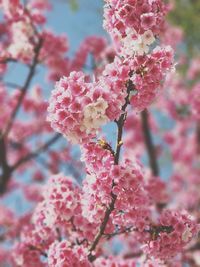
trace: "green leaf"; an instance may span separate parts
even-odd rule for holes
[[[169,14],[169,18],[172,23],[183,28],[185,35],[185,43],[187,47],[189,55],[193,54],[193,55],[200,51],[200,14],[200,1],[198,0],[175,0],[175,9]]]
[[[73,11],[77,11],[79,7],[78,2],[77,0],[69,0],[70,7],[72,10]]]

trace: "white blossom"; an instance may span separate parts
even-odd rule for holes
[[[108,106],[108,104],[102,97],[98,98],[96,102],[86,105],[83,111],[84,112],[84,116],[83,125],[86,129],[86,130],[90,131],[92,129],[97,129],[101,126],[108,122],[109,120],[105,112]]]

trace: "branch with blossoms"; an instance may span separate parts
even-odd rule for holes
[[[14,122],[14,120],[21,106],[26,93],[28,89],[35,72],[35,69],[37,65],[38,61],[39,53],[42,45],[42,41],[39,41],[38,44],[35,49],[35,55],[33,61],[33,62],[30,67],[30,70],[24,85],[21,90],[21,93],[18,99],[17,103],[12,112],[9,119],[4,128],[0,133],[1,153],[2,160],[1,161],[2,170],[0,186],[0,194],[4,193],[10,177],[12,170],[12,168],[8,165],[6,157],[6,145],[5,141],[8,134],[11,129]]]
[[[133,85],[131,81],[129,81],[127,85],[127,95],[125,99],[125,103],[122,108],[122,114],[118,120],[116,120],[117,128],[117,134],[116,149],[114,155],[114,164],[118,166],[120,155],[120,153],[121,147],[123,143],[122,139],[123,129],[126,118],[126,110],[129,104],[130,93],[134,90]],[[110,215],[115,208],[115,204],[117,197],[113,192],[111,192],[111,196],[112,200],[109,206],[106,210],[104,218],[100,226],[100,227],[99,231],[91,245],[89,249],[90,253],[88,257],[91,262],[95,260],[96,258],[92,253],[96,248],[100,240],[104,234]],[[115,183],[113,180],[113,185],[112,185],[114,188]]]
[[[135,265],[170,266],[175,263],[179,265],[194,262],[188,251],[199,250],[197,234],[199,230],[199,215],[196,207],[200,198],[193,198],[184,203],[175,199],[181,188],[187,185],[191,196],[199,185],[199,173],[197,164],[192,156],[196,150],[198,131],[192,131],[190,119],[196,122],[198,115],[198,97],[193,98],[191,111],[185,114],[182,105],[186,103],[186,98],[180,92],[180,103],[176,103],[170,90],[175,88],[177,92],[181,85],[166,77],[173,76],[174,57],[172,48],[163,44],[170,26],[166,22],[166,16],[170,9],[169,5],[162,1],[105,0],[104,11],[104,27],[111,36],[112,45],[107,48],[107,41],[101,38],[93,37],[86,38],[72,59],[68,58],[68,42],[65,36],[56,36],[45,29],[45,17],[42,11],[50,8],[47,1],[33,0],[24,7],[20,1],[12,0],[12,5],[3,0],[2,4],[5,17],[10,23],[10,36],[6,35],[8,40],[1,45],[7,48],[6,55],[2,56],[2,73],[5,73],[7,64],[11,58],[30,66],[26,82],[20,92],[9,95],[3,87],[0,91],[0,97],[10,107],[7,111],[3,105],[4,117],[0,123],[2,135],[0,146],[1,150],[0,159],[3,173],[1,178],[7,183],[13,173],[20,175],[26,171],[31,172],[39,167],[31,163],[33,159],[39,159],[49,178],[44,186],[41,169],[37,170],[35,177],[38,183],[28,185],[16,183],[23,192],[26,199],[33,201],[37,204],[34,210],[26,216],[21,216],[17,220],[11,211],[0,206],[0,211],[3,216],[0,220],[0,227],[5,230],[4,239],[13,240],[10,264],[26,267],[31,264],[35,266],[64,267],[78,266],[95,267],[121,265],[131,266]],[[161,107],[177,120],[177,129],[161,137],[171,148],[174,165],[174,173],[168,183],[161,180],[161,169],[158,165],[157,152],[153,142],[153,134],[158,128],[153,118],[149,118],[149,109],[152,103]],[[60,173],[60,162],[74,163],[64,144],[60,152],[48,149],[63,137],[68,140],[68,144],[77,144],[80,149],[82,163],[67,168],[75,173],[84,170],[82,184],[69,174]],[[42,101],[42,87],[33,89],[33,97],[29,93],[29,88],[38,63],[48,68],[48,78],[55,83],[48,105]],[[117,131],[115,149],[103,134],[103,126],[114,123]],[[92,55],[93,78],[82,71],[86,64],[88,55]],[[37,119],[27,123],[18,119],[19,109]],[[145,151],[149,156],[150,173],[141,162]],[[184,177],[192,175],[191,179],[196,186],[190,187],[181,173],[184,164],[189,166],[184,166]],[[120,253],[115,253],[115,240],[120,241]],[[169,97],[164,97],[164,85],[168,88]],[[43,142],[34,141],[34,137],[45,137]],[[183,147],[188,139],[192,148]],[[40,157],[42,152],[48,152],[45,159]],[[194,116],[183,122],[184,116]],[[198,96],[199,86],[193,90]],[[53,131],[57,133],[46,139]],[[178,132],[182,138],[176,138]],[[69,145],[72,151],[77,149]],[[36,123],[41,115],[42,120]]]
[[[77,202],[77,208],[82,210],[82,216],[92,223],[98,225],[97,232],[89,242],[89,248],[82,247],[90,252],[87,256],[89,262],[97,263],[99,259],[99,247],[104,236],[109,235],[108,231],[120,223],[133,221],[138,228],[137,234],[144,242],[152,244],[148,248],[156,258],[160,252],[163,258],[173,254],[172,250],[161,252],[163,238],[170,242],[179,235],[179,248],[191,235],[191,223],[185,217],[179,216],[167,211],[162,212],[159,222],[153,226],[146,207],[151,204],[148,199],[148,192],[143,187],[143,181],[139,166],[135,166],[128,158],[124,163],[119,163],[121,147],[123,143],[122,139],[123,129],[126,118],[126,109],[129,104],[137,110],[144,110],[155,98],[162,74],[171,68],[172,60],[172,54],[170,49],[163,50],[158,48],[148,54],[150,44],[155,40],[151,31],[147,31],[140,35],[128,29],[125,36],[118,37],[120,48],[118,52],[123,54],[123,58],[115,58],[113,63],[107,66],[95,83],[88,82],[86,76],[80,72],[72,72],[68,78],[64,77],[57,83],[50,99],[48,119],[55,130],[67,136],[71,142],[78,143],[82,146],[88,174],[84,181],[80,204]],[[118,130],[116,150],[114,151],[105,141],[103,145],[89,141],[96,137],[96,130],[109,120],[117,123]],[[148,126],[147,114],[143,111],[143,126],[146,132],[146,144],[151,160],[152,170],[158,177],[158,170],[154,148]],[[64,245],[66,252],[73,254],[73,262],[76,258],[75,250],[68,252],[67,245],[62,242],[53,244],[50,251],[50,257],[54,261],[58,261],[53,255],[54,251],[59,250]],[[130,43],[130,38],[137,39],[133,47],[127,47]],[[120,105],[113,111],[113,99]],[[64,185],[64,179],[60,176],[56,178]],[[109,31],[115,36],[116,32],[112,32],[112,28],[107,25]],[[108,96],[107,87],[112,94],[112,99]],[[62,217],[57,212],[58,221],[62,221]],[[49,189],[52,198],[53,189]],[[111,4],[107,9],[114,9]],[[146,90],[152,89],[150,95]],[[85,253],[83,262],[87,261]],[[184,232],[178,234],[177,229]],[[76,226],[76,232],[81,231]],[[131,11],[126,9],[122,13]],[[148,17],[144,16],[144,23]],[[68,111],[64,108],[68,104]],[[141,99],[145,96],[144,103]],[[43,205],[48,198],[46,196]],[[170,219],[174,218],[174,224]],[[149,231],[145,226],[149,225]],[[149,15],[149,19],[154,19]],[[86,103],[85,107],[81,103]]]

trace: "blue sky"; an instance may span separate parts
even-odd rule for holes
[[[53,29],[57,33],[66,33],[68,37],[70,42],[71,52],[73,53],[80,43],[86,36],[93,35],[105,35],[105,31],[104,31],[102,26],[103,20],[103,0],[78,0],[79,5],[79,9],[75,12],[71,11],[67,2],[69,0],[50,0],[53,4],[54,10],[49,14],[48,19],[48,23],[49,27]]]

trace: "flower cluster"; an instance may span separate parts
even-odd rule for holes
[[[57,82],[51,97],[48,109],[49,112],[48,119],[51,123],[52,128],[66,136],[71,141],[74,143],[83,143],[95,137],[100,127],[102,126],[111,120],[118,118],[121,112],[121,107],[125,100],[116,94],[110,95],[110,92],[102,87],[101,83],[92,83],[88,82],[88,77],[81,72],[72,72],[69,77],[62,77],[59,82]],[[116,106],[117,99],[120,98],[121,102]]]
[[[48,266],[51,267],[69,267],[73,266],[80,267],[90,267],[92,266],[90,262],[88,261],[87,256],[87,252],[85,248],[80,246],[74,246],[73,249],[67,241],[63,241],[61,242],[55,241],[50,247],[48,254]]]
[[[133,224],[136,226],[144,226],[144,221],[148,216],[147,208],[149,202],[147,193],[144,188],[144,183],[140,165],[137,162],[133,163],[127,159],[123,164],[118,165],[114,165],[111,152],[109,150],[109,144],[107,148],[105,143],[104,146],[104,150],[96,145],[92,150],[91,146],[87,146],[84,158],[88,160],[89,158],[89,166],[88,170],[89,174],[86,177],[83,183],[83,195],[81,199],[83,214],[90,222],[94,222],[101,221],[104,215],[105,210],[112,201],[114,196],[117,196],[115,203],[115,210],[112,215],[112,223],[122,226]],[[93,154],[97,152],[99,154]]]
[[[100,37],[93,36],[89,36],[82,42],[72,61],[70,69],[72,71],[76,70],[77,71],[83,68],[85,63],[86,63],[88,55],[90,54],[93,56],[94,64],[98,61],[102,53],[106,47],[106,41],[104,38]],[[95,68],[95,66],[93,66],[91,67]]]
[[[41,267],[45,267],[45,264],[41,262],[40,258],[41,258],[40,252],[36,250],[32,249],[25,243],[21,242],[22,243],[17,243],[12,252],[12,255],[14,263],[18,266],[29,267],[27,266],[34,267],[36,266]]]
[[[122,100],[126,95],[127,87],[129,87],[131,94],[130,101],[136,111],[140,111],[144,109],[150,105],[160,93],[162,87],[162,83],[164,80],[168,72],[172,69],[173,65],[173,50],[169,47],[156,47],[151,54],[143,56],[139,56],[135,57],[127,62],[115,57],[114,62],[106,66],[105,69],[99,79],[103,87],[114,93],[118,93],[118,98],[115,98],[115,103],[123,104]],[[114,114],[116,114],[117,110],[114,110]],[[112,107],[116,106],[113,103]]]
[[[86,166],[87,173],[92,174],[96,174],[101,172],[103,168],[104,169],[109,169],[114,163],[114,159],[113,152],[111,146],[102,139],[103,140],[99,140],[98,144],[91,142],[87,144],[84,145],[82,151],[82,158],[81,158],[83,162],[87,163]]]
[[[83,195],[81,200],[82,208],[82,215],[86,218],[92,223],[97,222],[101,222],[104,216],[104,215],[107,205],[108,207],[112,200],[111,194],[112,188],[112,177],[109,175],[107,175],[106,171],[99,174],[97,175],[99,176],[91,175],[87,175],[83,183]]]
[[[78,188],[74,183],[72,179],[73,178],[68,178],[61,174],[57,174],[59,175],[52,176],[49,180],[49,181],[45,191],[44,189],[44,201],[42,205],[46,207],[44,211],[45,220],[45,224],[50,227],[57,225],[61,225],[65,223],[70,220],[71,216],[72,217],[77,206],[78,198]]]
[[[12,37],[12,42],[10,46],[8,48],[8,52],[12,58],[17,59],[21,58],[25,61],[29,60],[33,57],[34,53],[34,46],[31,41],[34,35],[34,31],[33,27],[27,19],[23,20],[12,23],[11,31]]]
[[[15,217],[13,212],[9,209],[1,205],[0,206],[0,212],[1,216],[0,221],[0,225],[1,233],[8,231],[11,226],[15,223]]]
[[[195,85],[191,92],[191,112],[193,116],[196,120],[200,121],[200,84]]]
[[[108,104],[100,95],[94,102],[93,95],[93,88],[91,83],[86,82],[87,78],[83,73],[79,72],[72,72],[68,78],[64,77],[58,82],[57,81],[55,89],[53,92],[50,100],[50,104],[48,109],[49,113],[48,119],[51,123],[52,128],[59,132],[65,135],[70,140],[75,143],[76,142],[82,142],[88,139],[88,135],[90,138],[94,137],[97,130],[101,124],[107,122],[108,118],[105,113],[108,106]]]
[[[0,3],[0,7],[2,8],[4,13],[7,18],[12,19],[14,16],[15,18],[19,17],[22,12],[22,6],[19,0],[2,0]]]
[[[169,201],[169,196],[167,192],[167,187],[166,183],[157,177],[151,177],[148,181],[146,187],[145,187],[148,192],[150,199],[155,203],[159,205],[159,204],[163,205]]]
[[[70,61],[66,54],[68,52],[69,48],[69,44],[68,40],[65,35],[56,35],[50,31],[45,31],[42,33],[42,37],[43,43],[39,58],[42,63],[49,69],[48,78],[49,80],[54,82],[58,80],[61,76],[66,75],[68,75],[70,66]]]
[[[104,22],[104,26],[111,36],[114,41],[117,45],[118,51],[122,52],[123,55],[133,56],[134,53],[141,55],[149,51],[149,47],[155,40],[155,36],[159,34],[162,30],[164,26],[164,22],[165,16],[167,12],[167,6],[161,0],[151,1],[146,0],[144,1],[126,0],[124,1],[110,0],[106,0],[106,3],[104,15],[105,19]]]
[[[148,209],[149,205],[149,198],[147,192],[144,187],[143,173],[140,166],[137,161],[133,162],[129,160],[125,160],[124,163],[117,166],[115,165],[111,170],[111,176],[113,177],[114,185],[112,191],[117,197],[115,204],[115,210],[113,214],[113,220],[117,225],[122,226],[128,226],[133,225],[141,230],[142,230],[146,223],[146,221],[150,214]]]
[[[159,225],[150,229],[151,239],[148,245],[147,252],[156,258],[167,259],[175,256],[179,252],[186,246],[196,234],[198,230],[196,223],[186,214],[182,214],[178,212],[174,212],[169,210],[165,210],[161,215],[159,219]]]
[[[100,83],[102,87],[103,88],[113,96],[111,97],[109,102],[110,104],[108,112],[109,116],[112,120],[116,119],[120,116],[121,112],[121,110],[117,107],[122,107],[125,102],[125,98],[127,94],[127,85],[130,78],[130,73],[131,69],[129,65],[128,64],[123,62],[120,58],[116,57],[115,56],[113,63],[109,64],[106,65],[104,70],[102,74],[99,78]]]
[[[85,166],[88,173],[86,177],[83,182],[83,194],[81,199],[82,213],[83,217],[87,218],[91,223],[97,222],[101,222],[102,218],[103,218],[106,207],[110,204],[112,200],[112,195],[111,197],[113,179],[112,175],[109,173],[109,169],[113,166],[114,162],[114,158],[110,151],[106,149],[107,145],[109,150],[109,145],[100,140],[101,145],[96,144],[92,143],[84,146],[82,159],[89,164]],[[105,149],[102,148],[103,145]]]
[[[133,75],[132,80],[135,86],[135,91],[131,99],[131,103],[135,109],[140,111],[147,107],[153,102],[160,92],[160,87],[161,89],[162,82],[166,76],[167,72],[172,68],[173,60],[173,52],[170,47],[166,47],[162,48],[158,47],[153,50],[151,54],[135,58],[132,63],[132,67],[135,72]]]
[[[0,129],[2,130],[5,126],[5,122],[8,121],[9,118],[12,112],[12,109],[15,104],[15,102],[14,97],[9,97],[9,96],[6,90],[3,86],[0,86],[0,100],[2,104],[1,103],[0,110]]]
[[[36,246],[43,247],[48,250],[49,245],[57,238],[67,238],[68,242],[71,242],[72,244],[81,242],[81,240],[93,240],[93,239],[97,232],[97,222],[91,224],[86,216],[86,219],[82,215],[82,210],[80,198],[83,198],[82,192],[70,179],[61,175],[55,175],[50,180],[50,187],[46,186],[47,189],[44,188],[44,200],[38,204],[36,208],[32,217],[32,221],[34,225],[35,229],[34,229],[37,240],[30,242]]]

